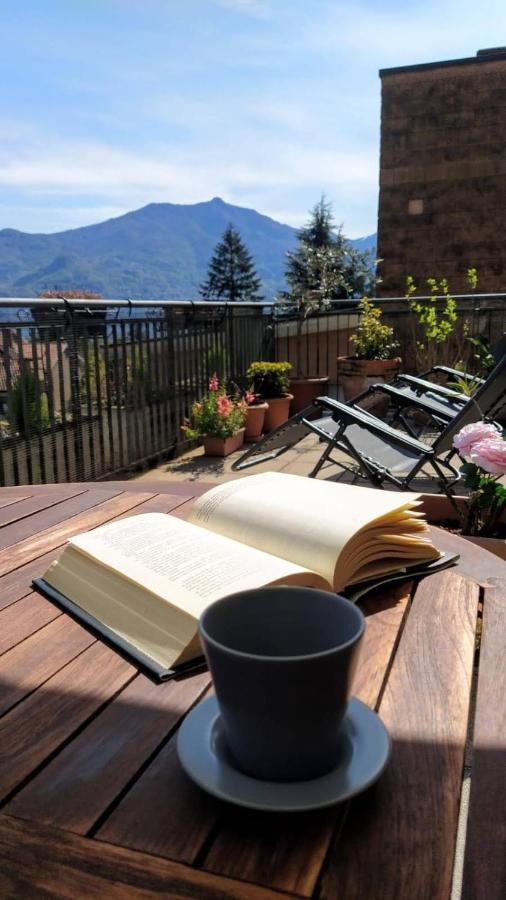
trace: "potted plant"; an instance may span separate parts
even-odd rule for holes
[[[246,404],[246,412],[244,440],[248,443],[255,443],[261,439],[264,427],[265,416],[268,409],[268,404],[260,398],[251,390],[247,389],[244,393],[243,397]]]
[[[209,392],[203,399],[192,404],[190,420],[183,426],[186,436],[191,439],[198,439],[202,441],[206,455],[225,457],[241,447],[244,439],[244,425],[246,417],[247,405],[243,399],[232,398],[227,395],[225,389],[220,386],[217,376],[213,375],[209,382]]]
[[[353,356],[337,357],[338,380],[343,389],[345,403],[366,389],[369,380],[385,382],[391,381],[399,371],[402,361],[395,353],[400,344],[394,339],[394,328],[381,322],[382,310],[365,296],[359,303],[361,317],[357,332],[349,339],[354,343],[356,352]]]
[[[252,387],[252,392],[268,404],[268,408],[265,412],[264,426],[266,431],[272,431],[288,419],[290,406],[293,396],[289,391],[289,376],[292,366],[289,362],[271,362],[257,361],[250,364],[247,373],[247,378]]]
[[[469,496],[451,498],[434,495],[425,495],[423,499],[424,512],[429,520],[446,524],[453,528],[459,528],[462,536],[506,560],[506,486],[499,480],[506,475],[506,443],[499,428],[494,424],[481,421],[464,426],[454,438],[453,445],[464,461],[461,470],[465,484],[470,490]]]

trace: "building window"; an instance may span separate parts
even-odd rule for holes
[[[411,215],[419,215],[423,214],[424,210],[424,199],[410,199],[408,203],[408,213]]]

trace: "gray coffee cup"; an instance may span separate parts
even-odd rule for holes
[[[282,781],[306,780],[320,776],[334,768],[340,754],[340,728],[345,712],[365,625],[361,610],[343,597],[319,590],[287,586],[245,591],[226,597],[210,605],[200,617],[200,635],[213,680],[227,744],[236,765],[244,773],[263,780]]]

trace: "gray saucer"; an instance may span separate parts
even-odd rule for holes
[[[182,766],[191,779],[209,793],[223,800],[245,807],[270,811],[304,811],[330,806],[345,800],[369,787],[383,772],[390,754],[390,739],[380,718],[364,704],[355,698],[350,699],[342,728],[343,735],[341,755],[337,765],[329,774],[308,781],[284,783],[262,781],[243,774],[235,767],[226,745],[216,699],[212,696],[196,706],[185,719],[178,733],[177,748]]]

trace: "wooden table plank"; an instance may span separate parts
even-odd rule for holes
[[[92,483],[94,487],[118,488],[119,490],[131,492],[149,492],[163,494],[177,495],[181,498],[186,499],[200,496],[216,485],[216,483],[210,482],[184,481],[166,481],[155,479],[140,479],[142,480],[118,481],[112,480]]]
[[[95,642],[45,682],[42,686],[0,719],[0,796],[3,800],[80,726],[136,674],[136,669],[103,644]]]
[[[209,674],[178,681],[174,681],[159,685],[140,674],[73,740],[56,757],[9,805],[8,811],[19,816],[63,828],[83,835],[88,832],[171,731],[190,706],[198,699],[209,683]],[[68,691],[74,692],[73,681],[67,679]]]
[[[278,818],[268,814],[255,814],[254,818],[240,810],[228,810],[204,863],[206,868],[234,878],[242,875],[250,880],[298,895],[310,896],[313,892],[334,832],[342,822],[343,806],[314,814],[282,817],[282,828]],[[404,618],[409,597],[409,585],[400,585],[385,600],[369,599],[362,604],[368,621],[354,685],[352,692],[374,708],[382,690]]]
[[[506,586],[503,580],[485,591],[483,615],[474,738],[473,763],[465,861],[463,877],[463,900],[502,900],[506,894],[506,654]]]
[[[33,579],[42,576],[53,560],[57,559],[63,550],[63,547],[51,550],[41,556],[36,558],[0,577],[0,610],[5,609],[13,603],[33,592],[32,585]]]
[[[193,863],[222,811],[222,804],[197,787],[183,772],[177,755],[176,741],[173,737],[162,749],[97,833],[96,838],[113,844],[143,851],[189,864]]]
[[[471,541],[440,528],[430,526],[431,535],[434,542],[440,550],[452,553],[460,553],[460,559],[458,563],[458,571],[461,576],[470,579],[484,587],[493,586],[496,579],[505,579],[505,562],[495,555],[472,543]]]
[[[37,826],[6,816],[0,816],[0,845],[2,849],[2,864],[0,868],[0,895],[11,898],[46,898],[50,900],[75,900],[79,898],[96,898],[114,900],[200,900],[286,900],[286,895],[245,883],[213,876],[179,864],[89,840],[45,826]]]
[[[59,616],[61,612],[57,607],[35,592],[32,592],[22,599],[0,612],[0,655],[13,647]]]
[[[90,490],[81,492],[75,496],[66,498],[32,515],[28,518],[5,526],[0,530],[0,558],[12,547],[21,544],[26,546],[26,542],[39,532],[45,531],[52,526],[64,523],[70,518],[103,502],[106,498],[103,492]],[[112,498],[120,495],[111,491],[108,497]],[[47,503],[47,496],[43,496],[42,500]],[[41,498],[34,498],[40,501]]]
[[[0,508],[3,508],[27,499],[30,497],[30,493],[28,491],[23,495],[15,496],[4,493],[7,489],[2,488],[0,498]]]
[[[60,616],[53,621],[5,653],[0,658],[0,716],[33,691],[94,642],[96,638],[68,616]]]
[[[92,502],[97,504],[83,512],[75,515],[16,544],[12,547],[0,552],[0,575],[4,575],[23,564],[63,545],[71,536],[98,526],[124,513],[133,509],[151,498],[151,494],[120,494],[104,501],[101,494],[91,491],[84,497],[90,497]],[[78,497],[69,503],[78,501],[82,498]]]
[[[394,896],[431,900],[449,900],[469,704],[479,592],[477,587],[450,571],[433,576],[419,584],[388,680],[380,707],[380,714],[393,740],[392,758],[386,772],[375,788],[351,803],[351,811],[340,839],[330,854],[321,892],[321,898],[355,900],[370,896],[372,882],[375,900],[391,900],[394,885]]]
[[[42,576],[52,561],[58,558],[63,551],[64,543],[61,546],[51,550],[4,575],[0,579],[0,610],[30,593],[33,579]],[[154,496],[149,495],[149,499],[134,508],[130,508],[113,518],[119,518],[136,515],[146,512],[160,512],[169,513],[186,500],[179,494],[170,494],[166,492],[160,495]]]
[[[0,509],[0,527],[3,529],[8,525],[26,518],[33,516],[33,514],[63,502],[73,496],[77,496],[88,492],[88,489],[82,488],[75,488],[71,495],[60,491],[56,487],[42,495],[31,497],[6,506]],[[7,545],[3,543],[0,543],[1,548]],[[2,536],[2,531],[0,531],[0,539]]]

